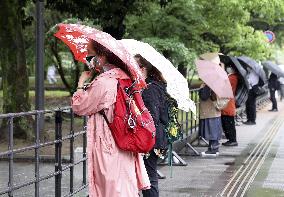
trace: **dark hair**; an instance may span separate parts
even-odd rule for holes
[[[155,81],[159,81],[165,83],[166,83],[166,80],[163,78],[162,73],[149,62],[139,54],[136,54],[134,57],[136,58],[140,68],[146,68],[147,74],[147,79],[148,77],[154,79]]]
[[[92,41],[92,47],[96,52],[98,56],[105,56],[107,60],[108,63],[118,67],[122,69],[127,72],[126,66],[124,62],[120,59],[113,53],[105,47],[97,42],[96,41]]]
[[[277,75],[271,72],[270,77],[268,78],[273,79],[277,79],[278,78]]]

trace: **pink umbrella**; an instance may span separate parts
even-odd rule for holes
[[[206,85],[207,85],[215,92],[218,97],[223,98],[234,98],[231,85],[226,72],[224,70],[220,65],[216,64],[206,60],[197,60],[195,63],[197,66],[198,75]]]
[[[91,27],[79,24],[58,24],[59,30],[53,35],[62,40],[70,49],[73,52],[75,59],[84,63],[86,62],[87,50],[87,45],[90,40],[94,40],[106,48],[111,52],[117,56],[124,64],[126,69],[130,75],[131,78],[137,83],[138,87],[145,87],[146,85],[141,73],[138,65],[136,61],[132,55],[125,49],[123,45],[110,35],[104,32]]]

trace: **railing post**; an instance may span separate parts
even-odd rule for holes
[[[189,112],[185,112],[186,114],[186,119],[185,117],[186,121],[186,137],[188,137],[189,125],[188,120],[189,122],[188,115]]]
[[[57,141],[55,145],[55,172],[58,172],[57,176],[56,174],[55,177],[55,197],[61,197],[61,188],[62,170],[62,159],[61,155],[62,139],[62,111],[56,111],[55,114],[55,140]]]
[[[12,188],[14,184],[13,177],[13,156],[14,158],[13,149],[13,143],[14,145],[13,138],[13,117],[11,117],[9,121],[9,131],[8,129],[9,135],[8,134],[9,138],[9,142],[8,149],[10,151],[9,158],[9,179],[8,186],[10,191],[9,191],[8,195],[9,197],[13,197],[13,190],[10,189]]]
[[[182,125],[181,123],[182,129],[184,132],[184,111],[181,110],[181,121]]]
[[[74,114],[72,109],[70,109],[70,116],[71,120],[70,127],[70,134],[72,135],[70,139],[70,163],[72,164],[74,164]],[[72,194],[74,190],[73,188],[74,180],[73,181],[74,175],[74,166],[72,165],[70,168],[70,194]]]
[[[85,159],[83,162],[83,185],[86,185],[87,183],[86,174],[87,176],[87,164]],[[87,156],[86,151],[87,141],[87,137],[86,132],[83,135],[83,158],[86,158]],[[86,125],[87,121],[87,117],[84,117],[84,130],[86,131],[87,129]]]
[[[197,119],[199,121],[200,114],[199,111],[199,107],[198,94],[198,90],[197,90],[194,95],[194,102],[197,103],[197,107],[198,111],[197,109],[198,113],[198,117],[197,115],[195,120],[194,121],[195,131],[196,133],[197,127]]]
[[[193,126],[195,127],[195,125],[193,125],[193,117],[193,113],[191,110],[190,115],[191,119],[190,120],[190,127],[191,125],[190,131],[190,135],[192,135],[193,131]],[[193,95],[194,97],[195,91],[191,91],[190,98],[193,102],[194,101],[195,104],[197,102],[195,101]],[[197,106],[196,107],[197,109]]]
[[[44,15],[44,0],[36,0],[36,73],[36,77],[35,90],[36,88],[35,95],[36,99],[35,100],[35,106],[36,110],[44,110]],[[39,127],[41,131],[43,130],[44,126],[44,118],[42,117],[39,121]]]
[[[35,180],[36,178],[35,187],[35,197],[39,197],[39,149],[40,139],[40,135],[41,123],[42,117],[40,112],[39,111],[36,115],[36,123],[35,140],[36,144],[35,153]]]

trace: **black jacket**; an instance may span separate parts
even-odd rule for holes
[[[273,74],[275,73],[271,73],[268,81],[268,88],[272,90],[276,90],[280,89],[280,81],[279,83],[278,79],[277,75]]]
[[[202,101],[205,101],[210,98],[211,94],[211,90],[207,85],[202,88],[200,88],[199,92],[199,96]]]
[[[147,79],[146,81],[148,85],[147,89],[143,90],[142,97],[145,105],[150,112],[154,121],[156,129],[156,143],[154,147],[160,149],[166,149],[167,147],[168,142],[165,130],[165,126],[167,125],[169,119],[168,114],[168,110],[166,102],[166,85],[160,82],[154,81],[150,79]]]

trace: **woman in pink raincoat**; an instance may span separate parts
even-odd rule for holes
[[[104,120],[103,116],[98,113],[103,108],[109,120],[112,121],[113,117],[114,104],[116,100],[117,88],[117,78],[130,78],[122,69],[115,67],[121,63],[111,52],[96,42],[91,41],[88,46],[87,64],[91,71],[87,71],[83,72],[79,80],[77,90],[74,94],[72,100],[72,107],[75,113],[79,115],[86,115],[89,117],[87,125],[87,144],[88,166],[89,188],[89,197],[133,197],[138,196],[138,189],[146,189],[150,187],[149,179],[141,156],[135,153],[124,151],[118,148],[111,133],[107,124]],[[85,91],[83,87],[85,82],[91,77],[94,70],[100,72],[99,76],[94,79]]]

